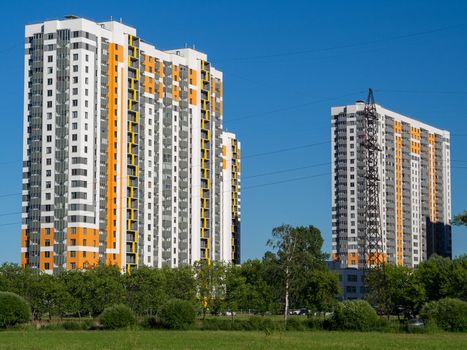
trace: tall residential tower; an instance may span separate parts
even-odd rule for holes
[[[126,272],[140,265],[159,267],[164,265],[174,267],[203,259],[239,262],[239,228],[227,227],[225,221],[227,217],[239,224],[240,205],[226,207],[225,201],[239,198],[239,186],[225,187],[228,164],[230,180],[241,153],[222,153],[225,142],[230,141],[228,148],[238,144],[235,136],[223,132],[223,90],[222,73],[213,67],[204,53],[190,49],[162,51],[140,39],[133,28],[114,21],[98,23],[86,19],[69,16],[62,20],[54,20],[26,26],[25,54],[22,246],[21,263],[51,273],[63,269],[86,269],[101,263],[116,265]]]
[[[380,201],[383,260],[405,266],[414,267],[434,253],[444,256],[451,256],[451,238],[450,135],[448,131],[441,130],[376,105],[376,110],[378,117],[378,137],[381,150],[379,157]],[[365,140],[364,119],[364,102],[357,102],[357,104],[331,108],[332,162],[332,256],[334,261],[338,261],[343,268],[350,267],[360,268],[364,266],[365,202],[365,154],[363,146]]]

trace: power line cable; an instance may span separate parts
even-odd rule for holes
[[[228,120],[229,123],[247,119],[258,118],[263,117],[270,114],[276,114],[274,113],[284,112],[320,103],[354,95],[360,94],[364,92],[362,89],[361,91],[357,91],[337,96],[319,99],[305,103],[294,105],[290,105],[287,107],[283,107],[268,111],[257,113],[249,114],[241,117]]]
[[[399,93],[420,94],[467,94],[467,91],[453,91],[455,90],[450,91],[446,91],[426,90],[400,90],[386,89],[382,88],[384,89],[374,89],[375,92],[392,93]]]
[[[244,187],[242,187],[242,191],[245,190],[262,187],[268,186],[285,183],[299,181],[312,178],[331,175],[331,173],[324,173],[320,174],[317,174],[309,176],[300,177],[283,180],[279,181],[261,184]]]
[[[464,23],[460,24],[437,28],[429,30],[411,33],[385,38],[366,41],[358,43],[353,43],[334,46],[295,51],[282,52],[268,55],[248,56],[226,59],[219,59],[215,62],[226,62],[247,61],[272,58],[294,56],[320,52],[324,52],[336,50],[345,49],[376,44],[416,37],[432,34],[463,26],[465,25]]]
[[[330,143],[330,141],[322,141],[324,142],[320,142],[309,144],[304,145],[285,148],[267,152],[259,153],[248,155],[241,157],[241,160],[257,157],[260,157],[275,154],[287,152],[302,149],[309,148]]]
[[[11,213],[6,213],[0,214],[0,217],[7,216],[15,215],[20,214],[22,214],[22,212],[9,212]]]
[[[325,163],[314,164],[310,165],[301,167],[285,169],[266,173],[262,173],[244,177],[242,177],[242,180],[247,179],[255,178],[259,177],[272,175],[284,173],[289,172],[317,167],[331,164],[331,162],[327,162]]]

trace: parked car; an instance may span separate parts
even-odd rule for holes
[[[406,322],[407,327],[410,328],[417,328],[419,329],[424,328],[424,324],[423,320],[419,319],[411,319]]]
[[[230,311],[225,311],[224,314],[226,316],[236,316],[236,312]]]

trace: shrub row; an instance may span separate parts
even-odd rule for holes
[[[31,312],[29,303],[23,298],[16,294],[8,292],[0,292],[0,328],[4,328],[14,326],[14,325],[28,322],[31,318]]]
[[[365,301],[357,300],[338,303],[331,318],[323,319],[315,317],[303,318],[290,318],[286,324],[281,320],[255,316],[248,319],[207,319],[199,322],[195,325],[196,313],[194,306],[189,302],[177,299],[173,299],[166,302],[159,311],[157,317],[149,317],[144,320],[142,326],[148,328],[182,329],[195,328],[203,330],[244,330],[248,331],[259,330],[263,331],[290,330],[300,331],[314,329],[368,331],[420,331],[420,329],[411,329],[408,324],[397,327],[394,323],[378,317],[374,309]],[[448,331],[467,331],[467,303],[458,299],[445,298],[438,301],[425,304],[420,314],[425,322],[425,332],[438,328]],[[62,328],[68,330],[116,329],[134,326],[137,320],[135,314],[129,307],[123,304],[118,304],[107,308],[103,311],[99,318],[100,325],[92,319],[87,319],[81,322],[68,321],[61,323],[51,323],[39,327],[49,329]],[[31,318],[30,306],[23,298],[13,293],[5,292],[0,292],[0,328],[10,327],[28,322]]]
[[[425,304],[420,313],[420,315],[427,323],[432,322],[438,327],[446,331],[467,331],[467,302],[457,299],[449,298],[445,298],[438,301],[433,301]]]

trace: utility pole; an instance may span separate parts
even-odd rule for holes
[[[364,271],[368,271],[370,268],[378,266],[385,262],[383,247],[380,206],[380,193],[379,160],[381,149],[378,142],[379,124],[379,119],[377,113],[372,89],[370,87],[364,110],[364,138],[363,142],[365,167],[365,226],[363,250]]]

